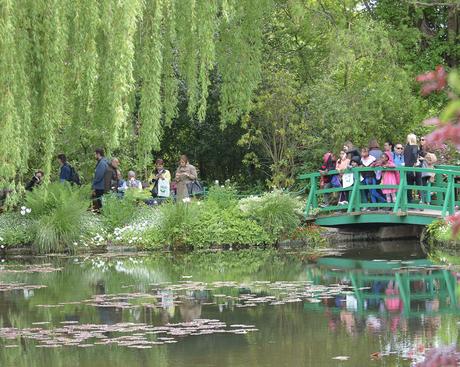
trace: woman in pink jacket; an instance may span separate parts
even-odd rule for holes
[[[400,181],[400,176],[398,171],[384,170],[382,173],[382,177],[381,181],[382,185],[399,185]],[[396,167],[392,156],[391,152],[385,151],[381,158],[381,167]],[[396,196],[397,188],[392,189],[382,189],[382,193],[385,194],[388,203],[396,202]]]

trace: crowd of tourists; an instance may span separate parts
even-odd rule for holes
[[[324,189],[341,187],[348,188],[354,184],[354,173],[347,173],[345,170],[356,167],[379,167],[392,168],[404,166],[408,167],[433,168],[438,158],[429,148],[424,137],[418,140],[415,134],[408,134],[406,144],[399,143],[395,144],[389,141],[384,142],[382,150],[376,139],[370,140],[368,146],[358,149],[350,142],[346,142],[338,156],[329,151],[323,157],[323,163],[320,169],[321,177],[320,188]],[[362,185],[373,185],[367,190],[362,190],[361,202],[366,203],[392,203],[396,201],[397,188],[387,187],[393,185],[399,185],[401,177],[398,170],[383,170],[361,171],[359,180]],[[406,171],[407,185],[427,186],[429,182],[434,182],[435,175],[433,171],[419,172]],[[420,189],[419,197],[415,197],[410,189],[407,193],[409,203],[417,199],[420,203],[429,204],[429,192]],[[349,191],[339,192],[338,205],[347,205]],[[330,206],[332,198],[332,194],[324,194],[324,202],[321,206]],[[327,173],[334,170],[340,173],[333,175]],[[386,185],[377,190],[374,185]]]
[[[103,195],[111,193],[123,197],[127,190],[147,190],[152,194],[153,203],[159,203],[171,197],[177,200],[184,201],[188,201],[192,195],[199,194],[202,190],[201,184],[198,181],[198,177],[196,168],[190,164],[187,155],[181,155],[174,179],[173,180],[169,170],[164,167],[164,161],[160,158],[156,160],[154,170],[151,175],[146,181],[142,181],[137,178],[136,174],[133,170],[128,171],[126,179],[125,180],[120,169],[120,162],[118,158],[114,157],[110,159],[105,158],[104,149],[98,148],[95,152],[96,165],[92,182],[92,187],[93,205],[95,210],[99,210],[103,203],[102,199]],[[59,154],[57,158],[60,167],[59,172],[59,178],[60,182],[68,182],[74,185],[80,185],[80,179],[78,174],[75,170],[69,163],[65,154]],[[26,190],[31,191],[42,183],[44,178],[44,172],[41,170],[37,170],[32,178],[26,185]]]

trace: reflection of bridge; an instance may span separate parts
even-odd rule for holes
[[[305,217],[319,225],[326,226],[335,226],[374,223],[407,224],[426,225],[437,219],[445,217],[454,213],[456,208],[459,203],[456,199],[456,192],[460,187],[456,180],[460,175],[460,167],[454,166],[438,166],[434,168],[397,167],[393,168],[371,167],[357,167],[341,173],[349,174],[351,185],[347,187],[336,187],[324,189],[319,188],[321,174],[318,172],[300,175],[300,179],[308,181],[307,185],[310,189],[305,210]],[[396,185],[363,185],[361,175],[371,171],[375,172],[382,171],[398,171],[400,175],[400,183]],[[380,202],[372,203],[367,200],[368,190],[380,190],[383,189],[397,189],[395,203]],[[427,173],[435,174],[435,182],[426,186],[408,185],[406,176],[408,172]],[[336,195],[341,192],[348,197],[348,204],[344,205],[333,204],[326,206],[319,205],[321,195]],[[426,198],[422,204],[418,198],[415,202],[408,202],[408,191],[413,192],[415,198],[419,193],[422,198],[425,193]],[[334,175],[341,174],[337,171],[328,171],[325,175],[331,179]]]
[[[371,260],[358,260],[338,258],[320,258],[317,264],[320,270],[315,273],[313,267],[307,270],[307,277],[316,284],[324,284],[324,278],[339,280],[350,284],[351,293],[356,299],[356,311],[361,312],[365,309],[365,302],[377,302],[398,299],[402,301],[402,310],[404,314],[414,316],[419,313],[428,314],[427,310],[421,311],[411,310],[411,303],[418,301],[428,301],[439,300],[439,309],[435,312],[460,313],[460,309],[457,308],[457,300],[456,296],[457,282],[456,278],[451,271],[435,266],[428,260],[397,261]],[[396,292],[389,294],[382,289],[387,288],[390,283],[395,285]],[[378,291],[377,282],[380,287]]]

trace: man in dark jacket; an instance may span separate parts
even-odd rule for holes
[[[60,167],[60,172],[59,176],[60,182],[72,182],[72,171],[71,167],[67,161],[65,154],[59,154],[57,157]]]
[[[113,192],[117,192],[118,186],[118,173],[117,175],[119,164],[119,160],[116,158],[112,158],[110,163],[109,163],[105,172],[104,179],[104,189],[105,193]]]
[[[102,207],[102,203],[101,199],[105,191],[104,181],[105,173],[109,164],[104,156],[104,151],[101,147],[95,150],[95,156],[97,163],[95,169],[94,177],[92,185],[93,193],[93,199],[94,197],[93,205],[94,209],[98,211]]]

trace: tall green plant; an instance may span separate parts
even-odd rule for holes
[[[261,225],[270,236],[273,241],[278,241],[291,235],[296,228],[300,225],[301,221],[300,203],[297,199],[279,191],[265,194],[259,198],[250,198],[241,202],[241,208],[249,218],[251,218]]]
[[[84,217],[90,205],[88,188],[73,187],[66,183],[53,183],[46,186],[40,187],[26,194],[25,204],[30,211],[29,217],[33,220],[32,229],[32,245],[35,251],[39,253],[61,252],[73,249],[72,244],[79,239],[82,229],[82,225]]]

